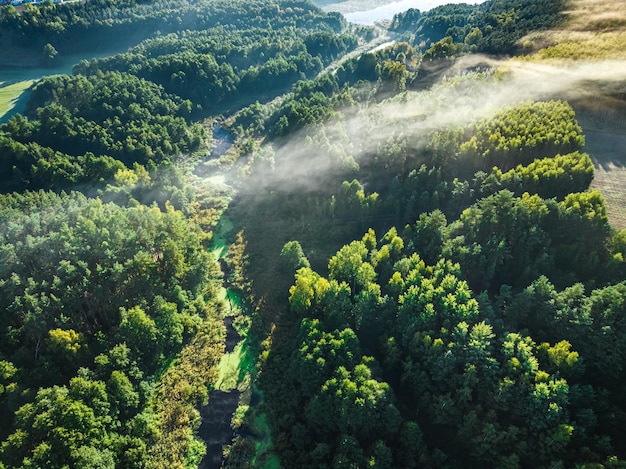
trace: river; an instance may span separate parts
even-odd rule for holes
[[[220,125],[216,124],[212,131],[213,143],[212,142],[211,157],[213,159],[218,158],[226,154],[230,149],[233,145],[234,141],[233,135],[229,131],[225,129]]]

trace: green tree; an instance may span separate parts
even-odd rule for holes
[[[25,404],[16,413],[16,431],[2,443],[2,457],[12,467],[21,467],[25,465],[35,467],[44,467],[48,466],[59,467],[80,459],[85,452],[84,447],[107,448],[107,431],[111,422],[105,384],[99,381],[92,381],[78,377],[71,380],[69,386],[46,388],[40,390],[32,403]]]
[[[310,264],[303,251],[302,247],[298,241],[288,241],[283,247],[280,254],[283,267],[285,271],[294,271],[304,267],[310,267]]]
[[[52,44],[48,43],[43,47],[42,56],[42,61],[43,65],[47,67],[51,67],[55,65],[57,61],[58,52]]]
[[[370,441],[377,436],[384,437],[396,434],[400,420],[399,413],[393,402],[393,394],[388,384],[372,378],[370,369],[362,363],[357,365],[352,372],[341,366],[337,368],[332,378],[326,381],[307,406],[306,413],[308,419],[315,430],[322,434],[329,432],[337,432],[354,436],[361,441]]]

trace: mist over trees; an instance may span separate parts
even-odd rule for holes
[[[490,0],[476,6],[462,4],[397,14],[390,25],[398,40],[386,48],[371,50],[372,29],[352,27],[337,13],[325,13],[309,1],[279,0],[149,2],[96,0],[83,3],[30,5],[19,15],[12,6],[0,9],[2,39],[53,63],[76,51],[90,51],[107,38],[106,48],[130,46],[125,52],[78,62],[70,75],[49,76],[34,84],[26,110],[0,126],[0,452],[0,468],[34,467],[198,467],[207,447],[198,435],[200,412],[222,371],[226,337],[224,318],[233,308],[233,292],[247,308],[232,320],[238,331],[247,331],[234,373],[253,370],[231,423],[237,437],[224,450],[224,467],[622,467],[626,452],[623,440],[626,339],[626,233],[610,226],[604,197],[590,188],[595,170],[572,104],[559,98],[508,100],[508,105],[464,115],[467,100],[506,84],[507,74],[481,66],[453,74],[454,57],[474,52],[517,53],[522,36],[557,24],[565,2]],[[229,130],[236,144],[225,154],[209,160],[215,124]],[[200,175],[225,177],[226,187]],[[219,261],[211,250],[227,252]]]
[[[607,345],[603,331],[617,334],[615,307],[622,304],[624,266],[610,242],[612,234],[601,194],[588,190],[594,171],[588,156],[580,151],[584,140],[571,108],[562,101],[523,103],[466,126],[461,133],[453,129],[432,134],[429,159],[434,166],[397,172],[417,156],[399,134],[393,139],[393,155],[406,154],[402,165],[359,169],[359,181],[345,182],[335,191],[330,212],[315,219],[323,228],[299,236],[303,246],[320,246],[314,239],[322,233],[337,246],[363,226],[378,226],[329,255],[326,266],[317,257],[306,264],[292,262],[294,276],[282,324],[292,329],[274,337],[261,379],[272,414],[283,460],[287,466],[336,467],[348,461],[358,467],[371,464],[377,467],[529,466],[572,465],[585,461],[604,463],[620,452],[619,438],[606,448],[618,404],[609,388],[617,383],[590,364]],[[480,170],[465,182],[457,178],[484,166],[494,166],[490,174]],[[390,155],[388,147],[379,147],[378,156]],[[525,133],[513,130],[512,123],[523,125]],[[301,205],[311,211],[312,202],[301,199]],[[378,193],[368,193],[363,187],[378,187]],[[329,213],[338,224],[323,220]],[[256,241],[268,249],[268,241]]]

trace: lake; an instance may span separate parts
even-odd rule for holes
[[[349,0],[340,3],[328,4],[322,8],[326,11],[337,11],[343,14],[349,22],[364,25],[373,25],[376,21],[389,20],[397,13],[405,11],[411,8],[415,8],[421,11],[426,11],[438,6],[453,3],[464,3],[477,4],[482,3],[486,0],[475,1],[451,0],[402,0],[394,2],[390,2],[385,0]]]

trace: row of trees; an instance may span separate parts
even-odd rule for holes
[[[605,462],[621,444],[618,437],[607,447],[607,437],[615,436],[613,424],[618,405],[612,396],[624,379],[620,364],[605,374],[595,366],[603,368],[621,353],[618,320],[624,304],[624,284],[611,285],[585,294],[581,283],[560,292],[543,276],[522,290],[506,286],[493,296],[473,294],[461,271],[477,272],[478,268],[462,259],[460,265],[441,259],[433,265],[425,263],[414,247],[417,242],[392,230],[379,239],[371,229],[362,239],[344,246],[329,261],[327,278],[304,266],[297,271],[290,295],[291,314],[299,325],[291,356],[278,349],[264,364],[271,376],[262,378],[269,385],[287,360],[289,372],[271,396],[282,401],[274,422],[284,464],[306,467],[332,467],[371,464],[376,467],[463,466],[479,467],[486,465],[540,466],[588,461]],[[610,347],[606,339],[607,330],[613,333]]]
[[[253,315],[252,331],[262,352],[260,381],[276,453],[285,467],[556,466],[618,463],[626,452],[619,433],[624,419],[623,328],[625,235],[611,232],[601,194],[588,190],[593,170],[573,110],[564,102],[522,103],[463,127],[413,134],[431,118],[390,115],[384,106],[409,101],[420,54],[406,42],[345,62],[336,73],[298,82],[277,106],[250,105],[236,120],[240,135],[271,137],[275,148],[253,153],[240,174],[252,173],[232,207],[233,221],[243,227],[234,251],[233,283],[262,302]],[[248,102],[283,91],[300,78],[309,77],[356,44],[339,15],[324,14],[305,1],[247,2],[106,3],[44,7],[40,15],[73,12],[71,18],[45,20],[68,28],[49,37],[60,50],[83,20],[85,44],[108,29],[125,41],[143,25],[177,31],[145,41],[124,55],[78,64],[75,76],[46,79],[35,90],[26,117],[16,117],[3,127],[0,140],[11,175],[1,176],[4,190],[21,190],[27,185],[57,189],[99,178],[97,199],[74,193],[25,192],[0,197],[0,415],[7,424],[0,429],[0,467],[145,467],[197,465],[203,447],[192,435],[199,416],[193,409],[204,397],[223,346],[223,330],[216,316],[219,266],[205,250],[207,238],[195,221],[204,210],[171,160],[201,147],[204,134],[193,121],[202,112],[222,110],[234,96]],[[508,42],[520,30],[552,22],[551,7],[533,12],[531,2],[509,1],[436,9],[431,16],[410,13],[423,30],[452,37],[431,54]],[[7,34],[44,33],[28,7],[20,25],[9,8],[3,13]],[[489,75],[477,74],[444,84],[452,96],[477,84],[496,86]]]
[[[143,41],[125,53],[75,65],[73,76],[54,76],[43,79],[34,87],[24,117],[18,115],[2,126],[3,164],[9,170],[0,177],[0,191],[46,188],[60,189],[89,181],[110,182],[117,172],[136,163],[152,170],[163,163],[175,162],[183,155],[198,154],[207,151],[209,137],[195,120],[208,114],[222,112],[234,98],[249,102],[261,95],[269,97],[284,91],[301,78],[315,76],[325,64],[356,46],[357,37],[347,33],[341,18],[333,14],[325,14],[308,2],[252,2],[243,9],[241,5],[210,2],[202,5],[153,3],[148,14],[144,3],[129,2],[113,6],[103,2],[97,2],[101,10],[92,10],[93,4],[44,5],[36,14],[30,9],[18,17],[10,16],[11,8],[3,9],[8,34],[37,36],[35,29],[52,21],[46,16],[62,10],[72,17],[66,21],[84,23],[80,44],[89,44],[89,31],[99,20],[89,15],[105,15],[114,30],[118,22],[140,31],[144,14],[156,18],[179,10],[192,9],[195,15],[214,15],[204,21],[186,19],[192,24],[178,24],[175,32]],[[59,40],[72,42],[75,32],[70,26],[59,33]],[[271,27],[266,27],[269,14],[277,16]],[[38,17],[30,22],[30,14]]]
[[[191,102],[166,93],[160,86],[132,75],[113,72],[89,76],[54,76],[43,79],[33,89],[25,116],[16,115],[0,128],[0,144],[3,150],[0,158],[7,169],[0,177],[0,190],[4,192],[15,190],[48,188],[61,189],[88,183],[102,186],[113,179],[116,174],[137,163],[153,170],[157,165],[173,163],[182,154],[193,152],[205,146],[207,137],[202,127],[189,121],[192,108]]]
[[[270,408],[280,413],[274,419],[277,448],[288,465],[330,467],[371,464],[377,467],[464,466],[479,467],[486,465],[539,466],[608,460],[623,448],[615,432],[617,400],[625,379],[620,365],[609,372],[606,367],[621,350],[619,316],[624,304],[624,284],[611,284],[625,275],[620,253],[606,249],[610,233],[603,200],[597,192],[570,193],[559,203],[526,194],[517,197],[505,190],[480,200],[462,213],[458,221],[448,225],[442,211],[424,214],[400,236],[394,227],[379,239],[371,229],[361,240],[345,245],[329,260],[325,277],[311,269],[301,247],[292,241],[283,251],[297,270],[289,299],[291,312],[285,323],[297,322],[292,347],[273,346],[264,367],[263,385],[269,386],[287,366],[289,371],[281,386],[270,388]],[[609,285],[590,292],[578,280]],[[563,286],[558,290],[547,276]]]
[[[0,127],[0,160],[5,170],[0,177],[0,406],[0,467],[193,467],[199,463],[206,449],[194,434],[200,421],[197,409],[217,377],[216,368],[224,349],[224,328],[219,314],[223,305],[217,294],[222,275],[218,264],[206,249],[217,215],[226,205],[224,193],[204,184],[190,187],[192,163],[208,151],[209,134],[196,120],[224,111],[236,99],[247,102],[281,93],[302,77],[312,78],[326,65],[357,45],[357,37],[348,33],[342,16],[323,12],[308,1],[191,2],[98,0],[63,4],[27,5],[20,15],[11,6],[0,9],[0,30],[7,49],[38,55],[43,48],[47,65],[57,63],[70,53],[136,45],[125,53],[75,65],[73,76],[51,76],[39,81],[32,89],[24,116],[17,115]]]
[[[255,103],[239,111],[234,122],[235,132],[259,136],[265,136],[266,129],[270,129],[270,138],[285,137],[307,126],[318,126],[338,116],[338,112],[357,104],[367,105],[371,100],[380,101],[410,87],[411,80],[415,78],[419,59],[418,54],[407,42],[398,42],[389,47],[372,52],[367,52],[357,57],[344,60],[335,72],[321,74],[312,79],[300,80],[292,87],[292,92],[278,107],[267,110]]]
[[[271,29],[249,26],[245,29],[237,29],[232,24],[200,31],[189,31],[165,36],[143,42],[126,53],[89,62],[84,61],[74,67],[74,73],[90,75],[100,71],[117,71],[126,72],[159,84],[168,92],[190,100],[197,106],[206,109],[218,108],[233,99],[285,90],[294,82],[305,77],[311,78],[321,71],[323,66],[356,46],[357,40],[356,36],[344,33],[339,35],[326,29],[328,21],[320,14],[320,24],[305,30],[305,35],[297,34],[293,27],[280,27],[276,25]]]

